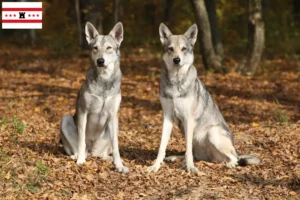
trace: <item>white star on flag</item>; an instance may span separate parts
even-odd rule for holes
[[[42,29],[42,2],[2,2],[2,29]]]

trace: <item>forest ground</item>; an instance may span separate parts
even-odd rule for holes
[[[121,66],[123,74],[122,83],[122,101],[119,113],[120,127],[119,141],[121,157],[130,170],[129,174],[118,174],[111,163],[97,158],[88,158],[84,165],[78,167],[64,152],[59,142],[59,125],[61,117],[65,114],[74,114],[77,93],[85,77],[85,72],[89,66],[88,53],[63,56],[51,53],[46,49],[35,50],[22,48],[4,47],[0,51],[0,198],[6,199],[153,199],[296,199],[300,198],[300,74],[299,62],[292,59],[264,59],[261,64],[259,75],[252,77],[243,77],[232,72],[225,75],[204,73],[200,58],[195,59],[199,77],[205,84],[217,103],[235,136],[235,147],[241,152],[258,156],[262,159],[262,164],[257,166],[238,167],[234,169],[227,169],[223,163],[194,162],[200,172],[199,176],[187,173],[175,163],[165,163],[157,173],[149,174],[145,171],[156,158],[161,136],[162,120],[162,112],[158,96],[159,77],[161,64],[161,56],[152,54],[122,55]],[[168,146],[167,155],[176,154],[184,154],[185,144],[183,135],[175,128]],[[227,59],[226,64],[232,68],[238,63],[233,59]]]

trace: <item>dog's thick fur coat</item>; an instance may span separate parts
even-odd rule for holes
[[[65,152],[74,159],[77,159],[77,164],[84,164],[87,155],[97,156],[105,160],[113,160],[116,170],[122,173],[128,173],[128,168],[123,165],[120,157],[118,143],[118,114],[121,98],[121,92],[120,90],[122,74],[120,68],[120,53],[119,48],[123,38],[123,27],[121,22],[117,23],[108,35],[100,35],[91,23],[87,22],[85,30],[87,40],[92,49],[91,58],[91,67],[88,69],[86,78],[78,94],[76,105],[76,112],[74,116],[68,115],[63,116],[61,123],[61,138]],[[110,155],[112,152],[112,158]]]
[[[202,160],[212,162],[226,162],[228,167],[232,168],[238,165],[256,164],[260,164],[260,159],[256,157],[247,155],[240,155],[236,150],[233,144],[233,136],[228,126],[213,99],[203,84],[198,78],[196,69],[193,65],[194,57],[193,52],[193,48],[196,41],[198,29],[196,25],[191,26],[184,35],[173,35],[165,25],[161,24],[159,28],[160,38],[164,48],[163,61],[163,66],[161,71],[160,84],[160,99],[163,111],[163,125],[161,142],[157,158],[154,164],[148,168],[149,173],[158,171],[165,157],[166,148],[171,134],[173,123],[175,122],[184,134],[186,142],[186,151],[185,156],[186,170],[189,172],[198,173],[197,167],[195,168],[193,160]],[[171,156],[166,160],[173,160],[178,157],[183,156]]]

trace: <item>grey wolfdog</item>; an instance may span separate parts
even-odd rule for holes
[[[202,160],[212,162],[226,162],[229,168],[233,168],[238,165],[257,164],[261,162],[259,158],[252,156],[239,154],[233,145],[233,136],[228,126],[213,99],[202,83],[197,77],[197,73],[196,69],[193,65],[194,57],[193,52],[193,48],[196,41],[198,29],[194,23],[183,35],[173,35],[165,25],[161,24],[159,28],[160,39],[163,45],[164,50],[163,59],[163,65],[160,80],[160,99],[163,111],[163,120],[162,137],[157,158],[154,164],[148,168],[148,172],[154,172],[158,171],[164,159],[166,149],[172,130],[173,122],[175,122],[184,134],[186,142],[186,149],[185,156],[171,156],[165,159],[173,162],[177,157],[185,158],[186,171],[198,174],[198,169],[194,166],[193,157],[197,160]]]
[[[61,140],[66,153],[74,159],[77,159],[77,164],[84,164],[87,155],[99,157],[105,160],[112,160],[118,172],[124,173],[128,173],[128,168],[123,165],[120,157],[118,143],[118,134],[119,130],[118,123],[118,112],[121,99],[120,84],[121,86],[120,54],[119,48],[123,38],[123,26],[121,22],[117,23],[108,35],[100,35],[93,25],[87,21],[85,28],[86,37],[88,44],[92,47],[91,58],[91,66],[87,72],[86,79],[78,93],[76,105],[76,111],[74,116],[68,115],[63,116],[61,123]],[[113,157],[109,156],[111,152]]]

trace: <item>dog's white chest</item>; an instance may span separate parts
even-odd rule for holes
[[[101,97],[100,97],[96,95],[91,94],[89,106],[88,105],[89,112],[96,113],[101,113],[104,107],[105,103],[105,98]]]
[[[181,119],[185,118],[191,115],[192,110],[191,109],[193,103],[193,99],[190,97],[186,97],[184,98],[177,98],[173,99],[173,104],[174,116],[175,114],[176,118]]]
[[[88,117],[87,119],[88,129],[92,131],[102,130],[104,127],[107,121],[111,116],[113,114],[117,113],[121,99],[121,95],[119,94],[115,96],[110,96],[105,98],[94,95],[91,95],[90,103],[88,107]]]

